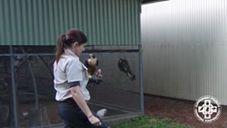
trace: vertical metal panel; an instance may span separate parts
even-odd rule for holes
[[[184,99],[195,100],[201,96],[206,95],[213,95],[223,104],[227,105],[227,93],[225,93],[227,86],[226,71],[227,73],[227,0],[221,0],[217,1],[211,0],[176,0],[174,1],[167,1],[145,5],[143,6],[141,18],[142,30],[142,41],[144,50],[145,86],[145,92],[152,94]]]
[[[1,2],[0,7],[0,17],[4,17],[3,8],[3,2]],[[3,29],[4,28],[4,24],[2,23],[6,22],[4,20],[4,18],[0,20],[0,28]],[[0,36],[1,37],[5,36],[1,31]]]
[[[85,32],[88,36],[90,45],[136,45],[140,42],[139,27],[139,17],[140,13],[137,8],[140,6],[139,0],[0,0],[0,8],[1,6],[0,16],[2,17],[0,21],[0,45],[55,45],[57,36],[62,33],[71,28],[78,28]]]

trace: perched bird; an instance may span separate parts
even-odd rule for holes
[[[121,71],[125,73],[126,73],[126,74],[131,80],[135,80],[135,76],[131,71],[128,61],[125,59],[120,58],[118,62],[118,67],[120,70]]]
[[[90,78],[95,74],[97,66],[98,66],[98,60],[95,56],[94,54],[89,54],[89,56],[87,60],[85,61],[85,65],[88,69],[89,78]]]

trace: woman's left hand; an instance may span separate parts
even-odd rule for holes
[[[100,119],[96,117],[93,115],[92,116],[88,118],[89,122],[94,125],[96,126],[100,126],[101,124],[101,123]]]

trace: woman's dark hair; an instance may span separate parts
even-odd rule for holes
[[[56,61],[58,62],[61,56],[64,52],[64,49],[67,48],[71,47],[74,42],[78,42],[79,45],[83,44],[87,42],[87,38],[85,34],[81,31],[77,29],[72,29],[70,30],[64,34],[60,35],[60,37],[58,39],[58,43],[56,47]]]

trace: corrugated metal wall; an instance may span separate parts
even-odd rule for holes
[[[227,87],[227,0],[172,0],[153,4],[143,5],[141,17],[142,33],[142,43],[144,50],[144,68],[145,92],[152,94],[177,98],[195,100],[204,95],[211,95],[215,97],[223,104],[227,105],[227,95],[226,91]]]
[[[70,28],[78,28],[85,32],[88,36],[90,45],[137,45],[140,41],[140,28],[139,24],[140,20],[140,0],[0,0],[0,45],[56,45],[56,37]]]

